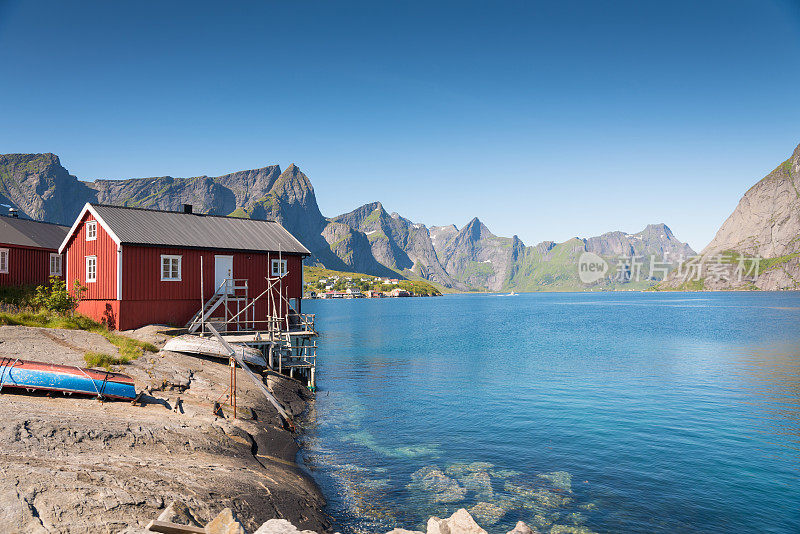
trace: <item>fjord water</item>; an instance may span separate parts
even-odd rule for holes
[[[800,293],[741,293],[550,293],[513,295],[459,295],[431,298],[318,301],[304,303],[304,312],[315,313],[321,337],[317,397],[306,417],[302,456],[329,500],[329,510],[342,532],[384,532],[397,526],[422,530],[429,515],[447,516],[458,508],[482,502],[475,515],[488,532],[507,532],[518,519],[528,523],[553,532],[751,532],[800,533]]]

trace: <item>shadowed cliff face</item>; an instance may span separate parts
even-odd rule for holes
[[[0,202],[12,205],[31,218],[71,224],[86,201],[168,210],[180,210],[183,204],[193,204],[196,212],[279,221],[313,253],[306,263],[321,265],[331,269],[394,277],[422,278],[458,290],[531,290],[572,288],[577,279],[577,257],[584,251],[592,251],[604,256],[639,254],[692,254],[689,246],[676,240],[666,225],[651,225],[637,234],[613,232],[585,240],[575,239],[559,245],[549,241],[530,248],[515,236],[508,238],[495,236],[477,217],[460,229],[453,225],[428,227],[387,211],[380,202],[367,203],[351,212],[328,219],[321,214],[310,179],[293,164],[283,171],[276,165],[214,177],[202,176],[191,178],[160,177],[82,182],[61,166],[57,157],[51,154],[13,154],[0,157]]]
[[[800,289],[800,145],[798,145],[791,156],[746,192],[733,212],[723,224],[712,241],[702,250],[703,262],[709,262],[721,254],[730,255],[740,254],[764,258],[760,264],[762,269],[753,284],[738,280],[719,280],[706,278],[703,282],[705,289],[733,289],[753,286],[761,290]],[[661,286],[666,289],[680,287],[681,281],[673,275]]]
[[[31,218],[71,225],[77,215],[74,205],[82,206],[88,201],[97,201],[97,194],[95,190],[68,173],[61,165],[58,157],[50,153],[44,154],[10,154],[0,155],[0,204],[6,204],[17,209],[23,214]]]

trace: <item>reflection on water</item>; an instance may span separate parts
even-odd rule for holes
[[[329,510],[343,533],[385,532],[397,526],[423,530],[428,516],[447,516],[463,506],[490,532],[506,532],[520,519],[544,533],[622,532],[798,532],[800,492],[800,294],[704,294],[700,299],[682,294],[626,294],[536,294],[496,300],[486,295],[377,301],[313,302],[305,307],[316,315],[321,332],[319,392],[305,419],[302,456],[329,501]]]
[[[754,406],[758,407],[768,425],[767,434],[775,437],[774,442],[782,447],[775,452],[785,454],[792,459],[786,463],[794,466],[800,474],[800,347],[793,343],[779,342],[757,347],[750,347],[735,351],[734,357],[739,364],[740,371],[746,381],[751,397],[747,402]]]

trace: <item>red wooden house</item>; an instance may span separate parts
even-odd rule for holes
[[[193,213],[190,204],[181,212],[175,212],[87,203],[64,239],[59,250],[66,253],[66,278],[71,288],[75,279],[87,287],[77,311],[120,330],[132,329],[151,324],[166,324],[183,327],[214,295],[231,294],[245,287],[251,298],[268,291],[279,292],[257,300],[246,313],[253,320],[274,316],[285,316],[290,308],[299,313],[302,294],[302,259],[311,253],[277,222],[198,214]]]
[[[62,256],[57,250],[69,230],[66,226],[8,216],[0,216],[0,286],[35,284],[46,283],[51,276],[63,277]]]

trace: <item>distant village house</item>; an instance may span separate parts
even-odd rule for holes
[[[64,278],[63,257],[58,250],[69,228],[65,226],[4,215],[0,217],[0,286],[44,284],[52,277]]]

